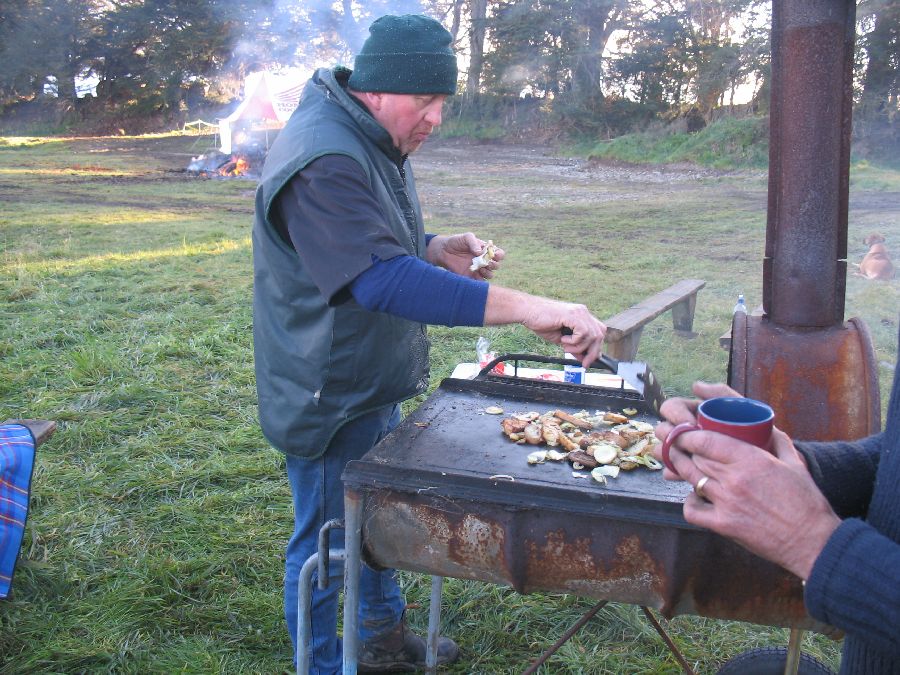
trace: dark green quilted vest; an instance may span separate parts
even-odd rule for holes
[[[424,325],[382,313],[369,312],[351,299],[330,307],[308,275],[294,249],[281,238],[269,218],[273,200],[289,180],[313,160],[329,153],[353,157],[362,167],[399,243],[411,254],[424,257],[425,237],[411,169],[394,147],[388,132],[350,98],[343,87],[350,71],[320,69],[306,85],[299,106],[270,149],[256,195],[256,212],[252,235],[254,268],[253,333],[260,423],[267,440],[285,453],[314,459],[324,453],[333,435],[344,423],[367,412],[411,397],[426,390],[428,378],[428,348]]]

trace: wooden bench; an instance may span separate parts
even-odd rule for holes
[[[671,308],[674,330],[685,335],[693,335],[692,329],[697,292],[705,286],[705,280],[685,279],[604,321],[607,327],[605,353],[618,360],[631,361],[635,359],[643,328],[648,323]]]
[[[2,424],[17,424],[28,427],[35,440],[35,447],[40,445],[51,437],[56,430],[56,421],[32,419],[9,419]]]

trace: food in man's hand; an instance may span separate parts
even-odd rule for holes
[[[484,251],[478,256],[472,258],[472,263],[469,269],[474,272],[484,267],[487,267],[493,259],[496,252],[496,248],[490,239],[485,246]]]

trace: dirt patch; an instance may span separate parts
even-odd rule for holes
[[[720,227],[726,229],[751,213],[756,222],[765,223],[768,199],[766,170],[725,171],[685,163],[666,165],[637,165],[618,161],[564,157],[551,146],[538,143],[478,143],[456,139],[431,139],[411,158],[427,223],[435,223],[447,229],[479,231],[485,227],[512,227],[542,237],[552,237],[555,218],[583,228],[584,242],[593,240],[598,222],[622,223],[616,239],[632,235],[627,223],[653,213],[673,231],[694,231],[709,221],[710,214],[721,214]],[[878,230],[894,232],[900,220],[900,196],[897,192],[851,188],[848,230],[849,256],[852,261],[863,255],[860,232]],[[695,217],[678,219],[678,205],[688,204]],[[730,256],[721,257],[723,265],[734,262]],[[638,232],[633,235],[639,239],[646,233]]]
[[[541,174],[563,176],[583,176],[595,179],[609,179],[622,182],[645,183],[661,183],[686,182],[734,175],[739,172],[717,170],[684,163],[665,165],[644,165],[608,160],[563,157],[551,146],[539,144],[481,144],[468,141],[435,139],[429,141],[413,159],[415,165],[425,162],[443,163],[447,166],[464,169],[469,168],[473,172],[505,170],[529,171]]]
[[[662,183],[673,183],[718,178],[735,175],[739,173],[735,171],[726,171],[703,167],[687,163],[680,163],[665,165],[646,165],[634,164],[612,160],[589,158],[580,170],[593,174],[609,177],[619,180],[627,180],[637,182]]]
[[[459,225],[470,230],[479,220],[490,217],[515,221],[522,227],[545,227],[548,211],[581,219],[595,207],[603,208],[607,203],[636,204],[665,199],[669,196],[688,196],[702,189],[708,190],[710,182],[722,182],[719,192],[740,186],[734,200],[765,204],[764,180],[735,181],[741,174],[683,164],[666,166],[642,165],[564,157],[551,146],[539,144],[505,143],[480,144],[456,139],[431,139],[412,159],[422,202],[428,216],[438,218],[449,226]]]
[[[546,221],[546,207],[572,216],[591,207],[616,203],[647,204],[649,209],[658,207],[650,203],[712,194],[729,201],[735,208],[765,211],[766,189],[765,171],[724,171],[685,163],[666,165],[643,165],[610,160],[563,157],[554,146],[537,141],[511,143],[432,138],[411,158],[427,218],[437,217],[442,224],[473,228],[486,215],[517,222],[524,227],[541,227]],[[55,141],[71,146],[73,165],[52,167],[63,172],[52,177],[56,201],[85,202],[91,199],[71,183],[79,177],[65,174],[65,169],[93,172],[88,179],[93,185],[138,186],[142,183],[171,183],[173,196],[178,194],[177,186],[187,181],[208,180],[185,170],[193,158],[213,148],[213,137],[106,137],[59,139]],[[880,227],[883,219],[896,219],[900,194],[893,192],[850,189],[851,227]],[[39,187],[7,179],[0,181],[0,198],[13,200]],[[252,200],[256,182],[250,178],[226,178],[243,182],[247,186],[239,194]],[[120,194],[117,205],[154,208],[153,204],[137,203]],[[158,208],[179,208],[176,200]],[[118,168],[126,175],[108,175]]]

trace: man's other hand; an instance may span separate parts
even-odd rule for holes
[[[426,251],[426,260],[432,264],[442,267],[457,274],[478,280],[484,280],[491,279],[505,256],[503,249],[495,246],[494,256],[487,266],[474,271],[470,270],[473,258],[484,253],[487,242],[478,238],[471,232],[461,234],[451,235],[438,235],[432,238]]]

